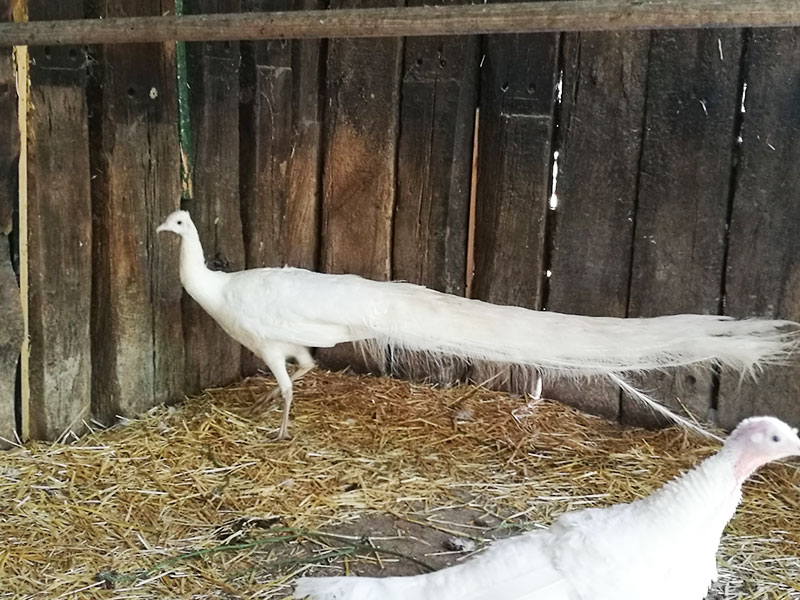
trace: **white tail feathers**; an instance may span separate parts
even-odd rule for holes
[[[530,367],[533,382],[535,373],[573,378],[605,377],[617,384],[627,393],[659,413],[691,428],[703,431],[697,425],[677,415],[626,381],[626,377],[634,374],[698,364],[732,369],[744,375],[754,376],[763,366],[786,363],[800,341],[798,325],[790,321],[749,319],[737,320],[725,316],[688,314],[646,318],[589,317],[497,305],[448,295],[410,284],[362,281],[361,297],[370,309],[349,321],[362,339],[376,340],[394,350],[420,351],[433,356],[452,355],[468,360]]]
[[[698,363],[717,364],[748,372],[764,364],[784,362],[798,341],[797,324],[787,321],[765,320],[734,320],[728,317],[689,314],[647,318],[588,317],[498,305],[447,295],[409,284],[378,284],[371,306],[382,306],[361,323],[365,337],[377,337],[395,347],[459,356],[472,360],[535,366],[541,370],[580,375],[602,375],[649,371]]]

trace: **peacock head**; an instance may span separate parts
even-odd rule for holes
[[[184,236],[196,231],[188,211],[178,210],[169,215],[163,223],[157,227],[157,232],[168,231]]]
[[[742,421],[731,434],[725,444],[726,448],[734,451],[736,476],[741,481],[747,478],[751,473],[764,464],[787,457],[800,455],[800,440],[797,429],[791,427],[779,419],[772,417],[752,417]]]

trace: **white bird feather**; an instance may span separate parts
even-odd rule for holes
[[[463,563],[434,573],[407,577],[368,578],[354,577],[301,578],[296,583],[294,597],[316,600],[643,600],[701,600],[717,576],[716,554],[722,533],[741,500],[741,484],[755,469],[769,461],[800,454],[800,440],[795,429],[772,417],[758,417],[744,420],[730,436],[720,452],[646,498],[631,503],[567,513],[558,518],[551,527],[496,542],[484,553]]]
[[[713,315],[676,315],[651,318],[591,317],[497,305],[446,294],[410,283],[373,281],[354,275],[323,274],[295,268],[260,268],[231,273],[211,271],[206,266],[199,235],[187,211],[175,211],[157,229],[181,235],[180,278],[185,289],[227,333],[262,359],[274,374],[284,398],[284,416],[279,437],[288,437],[288,416],[292,398],[292,381],[315,366],[308,347],[330,347],[341,342],[360,342],[429,353],[436,356],[451,355],[469,360],[522,365],[536,371],[571,377],[607,377],[660,412],[691,427],[695,427],[625,381],[623,375],[693,364],[722,365],[748,374],[764,364],[784,362],[797,341],[797,324],[788,321],[751,319],[739,320]],[[296,359],[300,367],[290,380],[285,362],[289,358]]]

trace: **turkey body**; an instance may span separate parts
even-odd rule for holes
[[[703,600],[711,583],[717,579],[716,554],[723,531],[741,500],[741,484],[760,466],[773,460],[800,455],[800,440],[795,429],[773,417],[756,417],[743,420],[726,441],[721,450],[682,476],[670,482],[647,497],[628,503],[567,513],[559,517],[551,527],[496,542],[484,554],[456,566],[433,573],[410,577],[364,578],[355,577],[303,578],[297,581],[294,597],[321,600],[582,600]]]
[[[538,530],[493,543],[486,552],[461,564],[434,573],[408,577],[366,578],[355,577],[299,579],[294,597],[321,600],[641,600],[701,600],[716,577],[716,551],[725,525],[734,513],[741,497],[732,466],[719,459],[706,463],[680,480],[672,482],[648,498],[628,504],[621,504],[606,508],[594,508],[563,515],[547,530]]]

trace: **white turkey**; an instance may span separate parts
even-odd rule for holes
[[[772,417],[757,417],[744,420],[727,439],[722,450],[679,478],[672,481],[648,497],[631,503],[565,513],[547,530],[539,530],[496,542],[484,553],[461,564],[425,575],[379,578],[341,577],[303,578],[297,581],[293,598],[321,600],[702,600],[717,576],[716,553],[724,529],[741,500],[741,484],[760,465],[800,453],[800,441],[797,430]]]
[[[188,212],[176,210],[156,229],[181,235],[180,278],[185,289],[230,336],[261,358],[274,375],[284,399],[283,420],[277,437],[287,439],[293,382],[315,366],[308,347],[330,347],[343,342],[369,342],[436,355],[453,355],[467,359],[527,366],[533,370],[571,377],[605,376],[656,410],[680,421],[679,417],[634,388],[621,377],[627,374],[699,363],[724,366],[750,373],[756,366],[784,361],[797,341],[797,323],[775,320],[738,320],[712,315],[680,315],[634,319],[578,316],[499,305],[453,296],[408,283],[371,281],[354,275],[323,274],[295,268],[260,268],[231,273],[208,270],[200,238]],[[299,365],[290,379],[285,362],[293,357]]]

